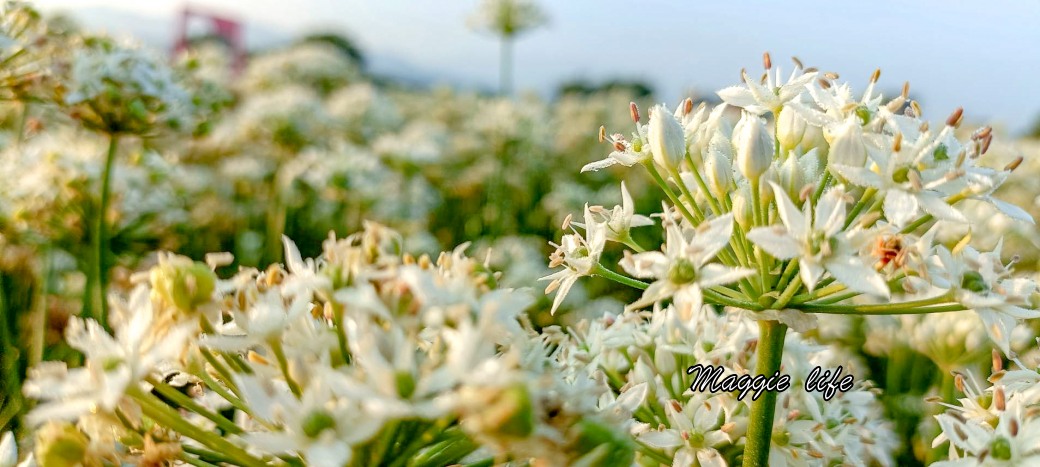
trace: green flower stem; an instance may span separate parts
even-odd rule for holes
[[[776,290],[785,290],[794,275],[798,272],[799,264],[798,259],[792,259],[787,261],[786,265],[783,268],[779,282],[777,284]]]
[[[697,203],[695,197],[683,181],[678,171],[674,166],[670,170],[670,174],[679,188],[682,195],[686,197],[689,203],[699,218],[705,219],[706,215]],[[705,192],[705,197],[711,196]]]
[[[718,305],[730,306],[745,309],[756,311],[761,311],[765,308],[759,304],[744,300],[738,300],[729,298],[710,289],[703,289],[702,293],[706,301]]]
[[[633,239],[630,234],[626,234],[625,238],[619,238],[618,242],[630,248],[638,253],[646,252],[646,249]]]
[[[127,395],[134,399],[142,409],[142,413],[166,428],[173,430],[233,459],[235,464],[246,467],[263,467],[267,464],[251,455],[243,449],[217,434],[198,427],[182,417],[175,410],[163,403],[154,396],[145,392],[135,385],[127,389]]]
[[[231,372],[223,363],[219,361],[213,353],[209,349],[203,348],[199,348],[200,352],[205,360],[209,363],[220,376],[222,380],[227,386],[237,397],[242,397],[236,385]]]
[[[752,402],[750,417],[743,457],[743,467],[763,467],[768,465],[770,446],[777,399],[777,392],[765,391],[759,399]],[[757,360],[755,374],[769,377],[780,369],[787,326],[777,321],[759,321],[760,335],[757,350]]]
[[[102,183],[98,211],[96,215],[93,248],[95,262],[94,267],[94,290],[91,309],[93,316],[104,329],[109,330],[109,325],[107,319],[107,299],[108,233],[106,219],[108,209],[111,187],[111,176],[113,169],[119,141],[119,137],[112,133],[109,137],[109,144],[102,175]]]
[[[182,452],[178,457],[184,462],[191,465],[198,467],[217,467],[216,465],[202,460],[198,458],[196,458],[185,452]]]
[[[701,191],[707,199],[711,208],[715,215],[723,215],[723,210],[720,203],[712,194],[699,171],[693,168],[692,158],[687,152],[686,159],[691,168],[691,171]],[[676,179],[681,179],[678,175]]]
[[[738,300],[744,300],[747,298],[745,296],[734,290],[724,286],[714,286],[709,289],[716,292],[733,299]]]
[[[848,213],[844,224],[844,228],[847,229],[860,213],[867,205],[877,192],[877,188],[869,187],[864,192],[861,198],[854,206],[852,210]]]
[[[801,311],[809,313],[838,314],[883,315],[918,314],[923,314],[967,310],[967,308],[958,303],[950,303],[948,296],[944,295],[935,298],[904,302],[869,305],[827,305],[805,304],[798,307]]]
[[[184,408],[208,419],[227,432],[235,434],[243,433],[242,429],[231,421],[219,414],[213,412],[197,403],[191,398],[165,383],[155,378],[148,378],[147,381],[163,396]]]
[[[641,453],[652,459],[662,465],[672,465],[674,460],[670,458],[656,449],[641,441],[636,438],[636,449]]]
[[[340,354],[343,360],[343,365],[352,361],[347,341],[346,332],[343,323],[343,319],[345,311],[343,305],[329,296],[327,302],[332,304],[333,318],[333,327],[335,327],[338,346]]]
[[[657,185],[663,190],[669,199],[686,219],[694,226],[699,225],[703,219],[699,219],[695,218],[668,185],[651,161],[648,161],[643,164],[654,180]]]
[[[650,285],[646,283],[620,274],[610,270],[598,263],[593,267],[592,274],[609,279],[624,285],[642,290],[644,290]]]
[[[801,276],[797,275],[786,287],[778,299],[773,303],[772,308],[779,310],[785,308],[796,292],[801,289],[802,283]]]
[[[299,399],[302,395],[302,389],[292,376],[290,370],[286,356],[280,338],[271,338],[268,342],[286,381],[292,393]]]
[[[817,289],[809,293],[795,296],[791,301],[792,304],[801,304],[832,295],[845,290],[846,286],[836,282],[829,285]]]
[[[812,195],[811,200],[811,206],[815,208],[826,187],[832,179],[832,175],[826,168],[824,173],[819,184],[816,188]],[[809,212],[815,212],[815,209],[813,209]]]
[[[760,193],[761,192],[760,179],[751,178],[751,191],[753,214],[753,224],[757,226],[761,226],[765,225],[766,217],[763,212]],[[768,273],[769,267],[762,249],[756,245],[754,250],[759,273],[759,292],[764,294],[769,290],[768,281]]]

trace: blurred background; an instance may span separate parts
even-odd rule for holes
[[[1040,92],[1036,92],[1035,77],[1040,70],[1040,55],[1031,49],[1040,43],[1040,3],[1028,0],[1008,0],[998,4],[929,0],[914,2],[887,1],[836,5],[828,1],[758,2],[694,2],[605,0],[601,1],[543,2],[546,24],[525,34],[515,52],[517,90],[531,90],[546,98],[556,96],[564,83],[577,81],[595,84],[618,79],[646,83],[661,101],[674,102],[692,91],[706,93],[734,83],[740,69],[757,66],[761,52],[769,50],[779,65],[789,67],[785,57],[797,56],[806,63],[837,71],[853,83],[863,85],[876,67],[883,68],[883,82],[896,92],[904,80],[912,83],[922,104],[943,115],[962,105],[972,119],[989,122],[1018,133],[1034,129],[1040,107]],[[464,26],[479,3],[475,0],[447,2],[321,0],[255,1],[216,0],[188,3],[177,0],[40,0],[36,2],[43,11],[66,14],[90,28],[136,37],[150,46],[169,51],[179,37],[179,19],[185,8],[220,15],[240,24],[244,49],[254,52],[286,44],[317,31],[345,35],[363,54],[368,72],[417,85],[445,84],[460,88],[493,91],[497,85],[498,44],[480,32]],[[205,34],[204,29],[192,27],[189,34]]]

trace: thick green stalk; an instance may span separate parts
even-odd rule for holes
[[[119,139],[115,133],[109,136],[109,145],[103,170],[99,205],[95,220],[94,251],[94,258],[96,262],[94,266],[94,288],[92,312],[93,316],[105,329],[109,328],[107,320],[107,288],[108,280],[107,276],[108,266],[108,235],[106,217],[108,209],[111,187],[111,175],[113,170]]]
[[[765,391],[760,398],[752,403],[750,418],[743,457],[743,467],[749,467],[768,466],[769,453],[778,392]],[[757,361],[755,375],[771,376],[780,369],[787,326],[777,321],[759,321],[760,335],[757,350]]]

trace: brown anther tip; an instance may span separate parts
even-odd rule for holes
[[[993,398],[994,406],[1000,411],[1005,410],[1006,406],[1006,402],[1005,393],[1002,387],[999,386],[994,389]]]
[[[615,150],[623,152],[626,149],[623,143],[619,141],[615,142],[614,142],[613,146]]]
[[[569,212],[563,221],[561,227],[562,230],[567,230],[572,222],[573,214],[570,213]]]
[[[771,57],[768,51],[763,53],[763,63],[764,67],[766,70],[770,70],[772,68],[772,64]]]
[[[669,401],[672,408],[677,412],[681,413],[683,410],[682,405],[676,400],[673,399]]]
[[[977,131],[974,136],[977,139],[983,139],[991,136],[992,132],[992,127],[986,126]]]
[[[956,373],[954,381],[956,389],[962,393],[965,393],[965,380],[962,374]]]
[[[605,126],[601,126],[599,129],[598,139],[600,143],[604,142],[606,138],[606,131]]]
[[[827,79],[832,80],[837,80],[841,77],[838,73],[834,72],[825,72],[824,75]]]
[[[1003,368],[1003,359],[1001,354],[994,348],[991,355],[992,359],[992,367],[994,373],[1001,371]]]
[[[923,115],[923,112],[921,108],[919,103],[916,101],[911,101],[910,108],[914,114],[913,116],[915,117],[919,117]]]
[[[993,137],[992,134],[987,134],[985,138],[982,141],[982,146],[980,150],[980,154],[985,154],[988,150],[992,141]]]
[[[819,71],[817,67],[809,67],[803,70],[806,73],[812,73],[817,72]]]
[[[639,123],[640,121],[640,115],[638,107],[634,102],[630,102],[630,114],[632,119],[635,123]]]
[[[903,86],[901,96],[905,99],[909,97],[910,85],[909,81],[905,81]]]
[[[877,68],[872,74],[870,80],[870,82],[874,83],[878,82],[879,78],[880,78],[881,72],[880,68]]]
[[[1006,166],[1005,166],[1004,170],[1007,171],[1013,171],[1017,169],[1022,163],[1025,159],[1021,156],[1019,156],[1013,161]]]
[[[925,402],[933,403],[937,402],[941,402],[943,400],[941,397],[937,396],[929,396],[924,399]]]
[[[1017,419],[1012,418],[1008,420],[1008,430],[1012,437],[1017,436],[1019,429],[1019,425]]]
[[[683,103],[684,107],[683,108],[684,115],[688,115],[692,112],[694,107],[692,98],[686,98]]]
[[[894,138],[893,145],[893,150],[894,152],[898,152],[901,150],[901,146],[903,138],[902,134],[900,133],[896,133]]]
[[[950,126],[955,128],[959,126],[963,118],[963,107],[958,107],[949,117],[946,121],[946,125]]]
[[[819,79],[821,80],[818,80],[819,85],[824,89],[828,89],[831,87],[831,83],[828,81],[824,79]]]
[[[796,68],[805,70],[805,68],[803,64],[798,57],[792,55],[791,59],[794,64],[795,64]]]
[[[769,78],[769,74],[768,72],[764,72],[761,76],[760,79],[760,83],[762,84],[766,84]]]

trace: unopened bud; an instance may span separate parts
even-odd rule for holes
[[[217,278],[214,272],[205,264],[193,261],[187,257],[170,254],[159,254],[159,264],[151,269],[150,276],[153,297],[185,313],[193,313],[198,306],[209,301],[215,288]]]
[[[785,151],[789,151],[795,148],[801,142],[806,130],[807,122],[794,110],[788,106],[784,106],[777,117],[776,126],[777,137],[782,147]]]
[[[89,439],[71,423],[65,422],[51,421],[36,431],[34,452],[36,462],[42,466],[61,466],[90,465],[85,462],[86,458]]]
[[[715,196],[721,199],[726,197],[732,180],[732,145],[721,133],[717,133],[713,138],[709,146],[708,153],[705,159],[704,168],[707,178],[708,185]]]
[[[773,160],[774,142],[763,119],[750,113],[745,112],[734,131],[734,145],[736,149],[736,158],[737,169],[749,180],[758,180],[769,168]]]
[[[655,162],[661,167],[669,170],[677,167],[684,157],[686,152],[686,145],[685,134],[681,124],[664,105],[658,105],[651,108],[647,133],[648,142]]]
[[[831,134],[827,166],[829,168],[835,164],[856,167],[863,167],[867,158],[867,150],[861,126],[857,123],[854,117],[847,120]]]

